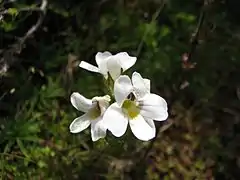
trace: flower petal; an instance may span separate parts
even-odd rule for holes
[[[99,118],[98,118],[94,120],[91,121],[91,135],[92,141],[96,141],[100,139],[100,138],[104,138],[106,135],[106,129],[103,123],[103,121],[101,117]]]
[[[84,61],[81,61],[79,65],[79,67],[80,67],[87,70],[92,72],[96,72],[99,73],[99,68],[88,63]]]
[[[129,121],[130,127],[134,135],[139,139],[145,141],[147,141],[155,137],[155,133],[156,131],[154,127],[149,125],[147,121],[145,121],[145,119],[140,115],[139,114],[136,118],[132,119]]]
[[[148,93],[140,103],[140,114],[145,117],[153,119],[158,121],[162,121],[167,119],[168,115],[167,109],[168,111],[167,103],[163,98],[158,95],[151,93],[149,95]]]
[[[92,105],[92,101],[89,99],[88,99],[76,92],[72,93],[72,94],[70,98],[70,100],[73,106],[78,110],[83,112],[87,112],[91,107]]]
[[[129,77],[125,75],[122,75],[115,81],[114,86],[114,93],[117,104],[118,104],[121,108],[122,104],[129,94],[132,92],[133,88],[131,81]]]
[[[74,120],[70,125],[69,128],[71,133],[78,133],[86,129],[90,124],[90,117],[86,114],[83,115],[75,119]]]
[[[147,118],[144,117],[145,120],[149,125],[152,129],[154,135],[155,134],[156,136],[156,129],[153,119]]]
[[[95,102],[95,100],[98,104],[99,109],[100,107],[101,114],[102,116],[104,112],[105,112],[109,105],[109,103],[111,100],[110,96],[108,95],[104,95],[106,96],[99,96],[101,97],[97,96],[92,99],[92,102]]]
[[[149,85],[145,83],[144,79],[142,77],[139,73],[135,72],[132,75],[132,81],[134,89],[135,94],[138,100],[139,99],[140,99],[144,97],[145,95],[150,93],[149,89]]]
[[[115,80],[121,75],[121,67],[118,61],[118,57],[117,59],[116,56],[111,56],[113,57],[109,57],[107,61],[107,67],[108,71],[114,81]]]
[[[114,136],[119,137],[121,136],[126,132],[127,128],[128,121],[127,117],[123,114],[122,109],[116,104],[118,103],[113,103],[113,104],[108,107],[110,108],[108,108],[103,116],[103,122],[105,126]]]
[[[149,79],[145,78],[143,79],[146,87],[148,91],[149,94],[150,92],[150,88],[151,84]]]
[[[119,53],[115,55],[116,57],[117,59],[118,57],[119,63],[120,65],[123,70],[123,72],[130,68],[131,67],[136,63],[137,58],[135,57],[133,57],[129,56],[127,52],[123,52]]]
[[[108,71],[107,67],[107,63],[108,57],[112,56],[112,54],[110,52],[106,51],[105,52],[101,53],[103,52],[98,52],[95,57],[97,65],[98,65],[99,69],[99,70],[103,75],[107,76]]]

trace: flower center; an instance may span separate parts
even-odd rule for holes
[[[140,110],[135,101],[133,101],[128,99],[126,100],[125,100],[122,106],[123,111],[130,119],[134,119],[140,112]]]
[[[90,118],[92,119],[90,120],[93,120],[97,118],[101,115],[101,111],[99,106],[97,102],[96,105],[91,108],[88,113],[89,113]]]

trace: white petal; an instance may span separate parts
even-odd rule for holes
[[[103,116],[103,122],[105,126],[114,136],[119,137],[121,136],[126,132],[127,128],[128,121],[127,117],[123,114],[122,109],[116,104],[118,103],[113,103],[113,104],[108,107],[110,108],[108,108]]]
[[[150,93],[149,89],[149,85],[145,83],[144,79],[142,77],[139,73],[135,72],[132,75],[132,81],[134,89],[135,94],[137,98],[138,99],[143,98],[145,95]]]
[[[103,52],[98,52],[95,57],[97,65],[98,65],[100,71],[103,75],[107,76],[108,71],[107,67],[107,63],[108,57],[112,56],[113,55],[109,52],[105,51],[106,52],[101,53]]]
[[[88,99],[76,92],[72,93],[72,94],[70,98],[70,100],[73,106],[78,110],[83,112],[87,112],[91,107],[92,105],[92,101],[89,99]]]
[[[122,104],[129,94],[132,92],[133,88],[131,81],[129,77],[125,75],[122,75],[115,81],[114,86],[114,93],[116,101],[121,108]]]
[[[130,127],[134,135],[139,139],[145,141],[147,141],[155,137],[155,133],[156,131],[154,127],[153,126],[151,127],[144,118],[140,115],[139,114],[136,118],[129,120]]]
[[[148,91],[149,94],[150,92],[150,84],[151,84],[149,79],[145,78],[143,79],[146,87]]]
[[[166,101],[161,97],[159,95],[153,94],[152,93],[147,95],[146,95],[142,101],[140,103],[140,114],[145,117],[150,118],[155,120],[160,121],[166,120],[168,116],[168,112],[167,111],[168,109]]]
[[[101,97],[97,96],[92,99],[92,102],[98,101],[97,102],[101,112],[101,114],[102,116],[104,112],[105,112],[109,105],[109,103],[111,100],[110,96],[108,95],[104,95],[106,96],[99,96]]]
[[[104,138],[106,135],[106,129],[103,123],[103,121],[101,117],[97,119],[91,121],[91,135],[92,141],[96,141],[100,139],[100,138]]]
[[[90,124],[90,117],[86,114],[84,114],[84,115],[75,119],[74,120],[70,125],[69,128],[71,133],[78,133],[86,129]]]
[[[99,68],[88,63],[84,61],[81,61],[79,65],[79,67],[80,67],[89,71],[94,72],[98,72],[99,74]]]
[[[119,53],[115,55],[117,59],[118,58],[119,59],[119,63],[121,67],[123,70],[124,71],[125,71],[131,67],[135,64],[137,59],[136,57],[132,57],[127,54],[129,53],[124,52],[120,52],[122,53]]]
[[[156,133],[156,129],[153,119],[146,118],[144,117],[145,120],[149,125],[152,129],[152,131],[155,137]]]
[[[114,56],[110,57],[109,57],[107,61],[107,67],[108,71],[114,81],[115,80],[121,75],[121,67],[118,61],[118,60],[119,59]]]

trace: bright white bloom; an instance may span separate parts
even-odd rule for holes
[[[75,92],[71,94],[70,100],[72,104],[76,109],[80,111],[85,112],[85,114],[77,118],[71,123],[69,128],[71,133],[78,133],[84,130],[91,124],[91,136],[93,141],[97,141],[98,139],[103,138],[106,136],[106,129],[103,124],[102,118],[104,113],[109,105],[110,99],[111,98],[107,95],[102,97],[96,97],[92,98],[92,100],[86,98],[78,93]]]
[[[147,141],[155,137],[156,133],[156,129],[153,120],[159,121],[163,121],[167,119],[168,115],[167,109],[168,109],[166,101],[158,95],[150,93],[150,80],[142,78],[140,74],[135,71],[132,76],[132,81],[128,76],[124,75],[120,76],[115,82],[114,87],[114,93],[116,102],[109,106],[104,115],[103,118],[104,123],[109,131],[117,137],[121,136],[126,132],[128,123],[130,124],[130,127],[134,135],[140,140]]]
[[[115,80],[121,75],[121,71],[123,72],[125,71],[134,65],[137,59],[136,57],[132,57],[127,54],[129,53],[123,52],[117,53],[116,55],[112,55],[110,52],[104,51],[106,52],[98,52],[95,57],[98,67],[92,65],[84,61],[80,61],[82,62],[79,64],[80,67],[89,71],[96,72],[102,74],[107,80],[108,76],[108,72],[110,74],[113,80]]]

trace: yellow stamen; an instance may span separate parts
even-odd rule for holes
[[[130,119],[134,119],[135,117],[139,115],[140,111],[140,110],[136,104],[136,102],[129,100],[125,100],[122,106],[123,112],[128,115],[128,116]]]

